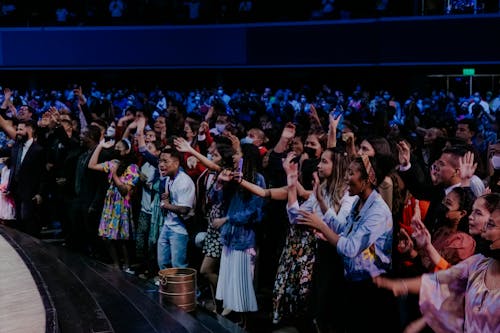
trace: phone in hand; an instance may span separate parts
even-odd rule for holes
[[[337,105],[335,109],[329,113],[335,119],[336,119],[340,116],[343,115],[344,111],[343,107],[341,105]]]
[[[238,166],[236,172],[240,175],[242,174],[243,170],[243,161],[244,161],[243,157],[241,157],[238,163]]]

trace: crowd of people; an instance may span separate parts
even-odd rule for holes
[[[0,24],[4,26],[55,26],[131,25],[172,24],[203,24],[298,21],[405,16],[463,14],[497,13],[499,9],[497,0],[452,0],[448,1],[432,0],[427,1],[367,0],[360,1],[332,0],[298,1],[292,5],[283,0],[271,2],[260,0],[181,0],[177,1],[119,0],[98,1],[94,0],[77,1],[65,0],[46,2],[23,0],[8,0],[0,2]]]
[[[103,89],[96,82],[83,89],[77,84],[64,89],[2,89],[0,116],[0,153],[2,157],[0,211],[1,222],[37,237],[54,221],[61,221],[66,247],[106,261],[117,270],[154,280],[160,269],[190,267],[197,269],[213,300],[214,310],[226,316],[237,314],[242,326],[249,328],[248,315],[262,307],[256,295],[267,287],[273,291],[268,318],[276,327],[291,325],[301,332],[363,332],[368,324],[372,330],[384,332],[417,331],[454,332],[497,332],[500,325],[500,264],[498,253],[500,246],[500,146],[497,142],[500,94],[475,92],[472,96],[461,96],[438,89],[426,94],[414,91],[402,100],[386,90],[366,91],[361,85],[349,92],[324,85],[316,91],[307,86],[299,90],[265,88],[261,91],[240,89],[229,92],[222,86],[187,91]]]

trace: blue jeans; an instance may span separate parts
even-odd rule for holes
[[[164,269],[170,266],[176,268],[183,268],[187,267],[187,255],[188,235],[180,234],[173,231],[166,225],[163,225],[160,234],[157,247],[158,259],[158,265],[160,269]]]

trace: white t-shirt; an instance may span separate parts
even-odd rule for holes
[[[195,185],[191,178],[183,171],[179,170],[179,171],[175,178],[167,177],[166,180],[166,189],[168,189],[170,194],[170,203],[175,206],[189,207],[190,209],[194,209],[195,197]],[[168,226],[174,232],[187,235],[187,230],[181,218],[175,213],[169,211],[164,218],[164,224]]]

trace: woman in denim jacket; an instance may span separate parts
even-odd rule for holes
[[[213,219],[212,226],[220,228],[221,240],[223,246],[220,265],[219,278],[216,294],[216,298],[223,301],[224,308],[242,313],[242,325],[246,325],[245,313],[258,311],[257,304],[253,283],[255,253],[255,224],[261,221],[262,215],[263,198],[256,196],[245,190],[239,188],[238,183],[244,179],[265,188],[264,177],[256,171],[259,154],[257,147],[250,144],[243,144],[240,151],[236,152],[233,159],[236,167],[243,157],[242,170],[235,173],[230,170],[224,170],[219,174],[217,183],[213,188],[211,194],[214,202],[228,200],[229,204],[226,217]]]

